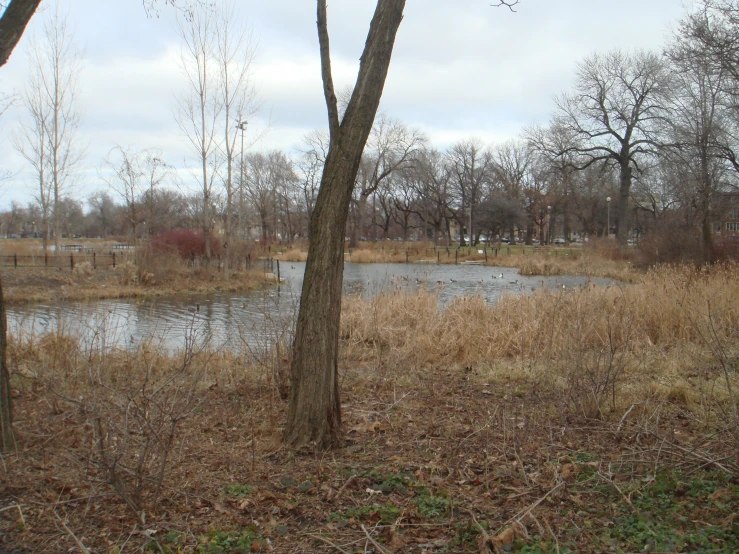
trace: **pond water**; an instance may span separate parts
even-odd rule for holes
[[[208,295],[183,295],[151,299],[123,299],[9,306],[7,310],[9,332],[15,334],[41,334],[62,330],[66,333],[80,338],[84,344],[96,343],[103,346],[136,345],[145,340],[153,341],[161,347],[172,349],[184,346],[185,340],[208,341],[214,346],[238,350],[244,348],[259,349],[289,336],[297,311],[305,264],[297,262],[282,262],[280,268],[284,283],[277,289],[248,293],[224,293]],[[527,277],[519,275],[516,269],[467,265],[361,264],[346,263],[344,273],[344,294],[370,295],[396,287],[411,291],[422,287],[438,294],[441,306],[458,296],[480,295],[488,302],[493,302],[506,291],[517,294],[529,294],[539,288],[572,288],[592,283],[605,286],[614,282],[607,279],[589,279],[585,277]]]

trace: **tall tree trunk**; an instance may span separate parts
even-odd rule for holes
[[[632,170],[627,159],[625,163],[621,163],[620,174],[619,201],[617,205],[616,222],[617,226],[616,231],[616,237],[620,246],[626,246],[628,235],[628,207],[632,177]]]
[[[12,425],[12,401],[11,397],[9,369],[7,363],[6,351],[7,339],[7,325],[5,308],[2,289],[2,284],[0,281],[0,453],[5,453],[15,451],[16,445]]]
[[[285,443],[293,447],[314,443],[321,447],[329,447],[339,444],[341,437],[341,411],[338,380],[338,361],[339,327],[344,259],[344,236],[352,192],[363,151],[377,111],[389,67],[396,34],[403,16],[405,0],[378,0],[361,60],[358,78],[343,120],[339,121],[337,102],[332,79],[326,11],[326,0],[318,0],[318,29],[324,89],[329,118],[330,144],[315,208],[310,221],[310,242],[293,349],[289,411],[284,437]]]
[[[368,196],[361,194],[355,205],[355,220],[351,230],[350,245],[353,249],[357,246],[360,238],[363,237],[365,217],[368,200]]]

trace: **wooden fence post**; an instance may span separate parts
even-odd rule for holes
[[[70,254],[70,267],[73,271],[74,267],[74,258],[73,254]]]
[[[93,252],[93,269],[96,269],[96,254],[97,253]]]
[[[17,254],[15,254],[13,255],[14,261],[14,266],[16,269],[18,265],[17,260]]]
[[[112,266],[115,270],[116,266],[116,255],[114,251],[112,254]]]

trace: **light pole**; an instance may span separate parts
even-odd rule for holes
[[[610,238],[610,206],[611,198],[609,195],[606,199],[607,205],[607,237]]]
[[[244,205],[243,200],[244,174],[244,133],[247,127],[248,123],[245,119],[237,125],[237,128],[241,130],[241,151],[240,174],[239,199],[239,233],[244,239],[243,226],[243,220],[242,222]]]
[[[552,206],[548,204],[547,209],[547,245],[551,244],[551,218]]]

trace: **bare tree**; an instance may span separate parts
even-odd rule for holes
[[[475,222],[475,214],[485,186],[489,183],[493,175],[493,162],[490,153],[478,139],[470,139],[454,144],[447,153],[447,162],[449,166],[454,189],[458,202],[455,207],[450,209],[458,223],[460,228],[459,238],[460,246],[465,246],[465,228],[472,242],[476,229]]]
[[[92,214],[99,224],[102,230],[102,238],[106,238],[113,224],[113,217],[117,207],[112,198],[106,192],[98,191],[90,196],[88,201]]]
[[[7,342],[7,322],[1,282],[0,284],[0,453],[6,453],[15,451],[16,445],[12,422],[12,398],[10,388],[10,377],[6,354]]]
[[[148,210],[150,217],[153,216],[153,201],[154,189],[164,182],[168,175],[168,167],[157,151],[150,150],[136,151],[116,145],[109,153],[105,161],[107,168],[106,172],[101,172],[101,177],[125,202],[128,223],[130,227],[134,244],[138,243],[138,234],[137,227],[141,220],[140,205],[144,195],[149,194]],[[150,219],[149,226],[154,224]]]
[[[219,74],[218,80],[222,122],[222,150],[226,173],[223,177],[225,193],[224,240],[226,247],[224,266],[224,272],[228,277],[229,265],[229,255],[233,232],[232,214],[235,202],[236,192],[233,175],[234,175],[236,143],[241,127],[256,111],[256,94],[251,78],[251,66],[255,53],[255,45],[247,26],[237,29],[238,17],[233,2],[226,2],[216,14],[215,29],[216,36],[215,59]]]
[[[178,32],[183,41],[183,46],[180,59],[182,68],[187,80],[187,90],[178,100],[176,120],[181,130],[190,143],[191,148],[198,159],[198,169],[196,173],[201,193],[201,203],[200,226],[205,239],[207,258],[212,257],[209,236],[213,227],[213,190],[219,164],[218,122],[223,112],[223,96],[220,92],[217,35],[216,30],[215,13],[210,7],[202,6],[192,12],[191,17],[178,19]]]
[[[47,132],[50,116],[50,107],[45,101],[43,88],[37,71],[31,73],[27,87],[22,96],[22,103],[29,116],[30,121],[21,123],[19,131],[13,137],[13,146],[29,164],[34,175],[34,180],[31,185],[32,194],[40,209],[43,249],[46,253],[51,232],[52,194],[53,187],[50,178],[51,171],[50,167],[49,142]]]
[[[528,193],[536,182],[532,177],[533,154],[527,143],[520,140],[511,140],[496,146],[492,152],[493,162],[493,170],[507,200],[507,205],[512,207],[525,208],[528,215],[526,227],[526,243],[531,244],[533,229],[533,197]],[[515,235],[515,229],[516,219],[511,218],[508,229],[512,240]]]
[[[364,227],[366,209],[368,200],[382,184],[387,179],[395,172],[402,170],[412,164],[415,155],[425,145],[426,139],[420,131],[408,127],[400,121],[381,115],[375,122],[367,143],[357,176],[355,188],[356,197],[354,201],[355,213],[354,224],[351,230],[351,246],[355,245]]]
[[[676,146],[665,152],[680,168],[681,180],[690,182],[694,191],[696,208],[700,216],[703,243],[705,254],[712,258],[714,249],[712,212],[715,194],[721,185],[726,168],[727,153],[732,151],[727,139],[728,113],[724,106],[727,83],[729,75],[723,65],[711,59],[710,51],[699,52],[702,45],[686,32],[671,45],[667,53],[672,62],[677,85],[671,104],[673,141]]]
[[[338,444],[341,434],[341,414],[338,377],[338,349],[343,270],[344,238],[349,207],[357,173],[363,152],[374,121],[388,72],[396,34],[402,20],[406,0],[378,0],[361,60],[358,77],[344,116],[340,120],[331,66],[326,0],[317,0],[317,21],[324,92],[328,113],[330,144],[317,199],[310,223],[310,243],[293,349],[289,411],[283,439],[294,448],[313,442],[325,447]]]
[[[571,128],[562,125],[556,120],[552,125],[545,127],[534,126],[526,129],[525,136],[530,148],[535,152],[536,160],[536,185],[546,185],[548,200],[547,212],[552,206],[551,214],[547,213],[549,219],[549,229],[553,228],[552,222],[557,216],[557,211],[561,212],[563,221],[563,234],[566,241],[570,240],[572,212],[577,201],[574,191],[575,173],[578,166],[577,149],[580,145],[577,133]],[[540,218],[544,216],[543,205],[539,208]],[[609,196],[605,193],[604,198]]]
[[[574,136],[577,142],[565,152],[578,156],[577,167],[583,168],[599,161],[607,160],[617,165],[620,175],[620,183],[616,209],[617,237],[621,244],[625,244],[628,236],[628,213],[633,173],[639,170],[648,157],[656,155],[662,145],[660,133],[667,120],[667,104],[670,94],[670,79],[665,63],[655,54],[648,52],[625,54],[614,50],[604,55],[594,54],[579,64],[576,77],[576,91],[557,98],[558,113],[555,122]]]
[[[415,181],[417,188],[416,192],[420,206],[418,214],[424,223],[425,228],[430,224],[433,229],[433,240],[437,242],[443,230],[446,230],[447,240],[451,240],[448,223],[449,213],[451,171],[442,153],[438,151],[426,149],[418,157],[413,169],[417,176]]]
[[[322,172],[328,149],[328,136],[320,131],[312,131],[304,139],[306,147],[301,150],[301,155],[297,161],[296,168],[299,176],[305,222],[303,226],[307,234],[307,228],[313,212],[318,191]]]
[[[58,7],[44,23],[44,35],[42,41],[33,40],[29,50],[31,77],[28,93],[36,98],[30,101],[37,106],[33,109],[32,118],[40,128],[35,133],[35,139],[46,141],[45,148],[36,141],[39,157],[44,150],[47,161],[39,163],[39,170],[46,165],[48,174],[42,177],[48,184],[53,212],[53,225],[56,253],[60,251],[61,228],[60,203],[72,182],[73,175],[82,156],[82,150],[76,141],[80,118],[77,109],[77,78],[82,56],[74,43],[74,38],[66,16]],[[39,176],[39,187],[44,186]]]

